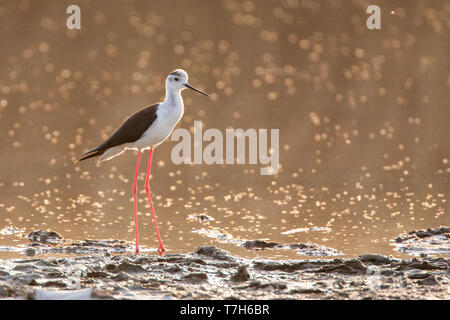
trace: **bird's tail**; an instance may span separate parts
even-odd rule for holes
[[[105,150],[92,149],[81,155],[81,157],[77,160],[74,162],[77,163],[81,161],[86,160],[93,157],[101,156],[105,151]]]

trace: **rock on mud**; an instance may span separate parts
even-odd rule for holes
[[[446,226],[441,226],[441,227],[429,229],[416,230],[401,234],[394,239],[396,248],[395,250],[405,254],[416,256],[427,255],[446,255],[450,254],[450,239],[449,235],[450,231],[450,227]]]
[[[448,227],[442,226],[437,228],[431,229],[432,228],[427,229],[417,230],[411,231],[407,233],[403,233],[396,238],[395,239],[396,242],[400,243],[413,238],[427,238],[435,235],[439,235],[443,234],[450,233],[450,227]]]
[[[418,284],[428,286],[434,285],[438,285],[438,281],[436,279],[433,275],[429,275],[429,276],[423,279],[418,281]]]
[[[265,260],[255,260],[232,256],[228,252],[208,245],[188,254],[173,254],[160,257],[152,255],[112,254],[101,252],[89,253],[84,256],[59,257],[44,259],[34,258],[5,260],[0,266],[0,298],[57,299],[96,299],[95,290],[104,293],[105,297],[111,299],[305,299],[449,299],[448,285],[450,281],[449,258],[416,258],[405,260],[390,258],[389,264],[385,258],[375,255],[366,255],[355,259],[337,258],[331,259]]]
[[[227,261],[233,261],[233,258],[228,251],[223,250],[218,248],[214,246],[204,246],[197,249],[196,252],[199,255],[209,257],[215,259]]]
[[[352,275],[357,274],[363,274],[367,273],[367,266],[365,265],[360,261],[356,259],[353,259],[345,261],[343,263],[339,263],[334,265],[328,265],[321,268],[317,271],[320,272],[328,273],[332,272],[336,273]]]
[[[239,266],[239,267],[236,273],[232,275],[230,280],[236,282],[244,282],[249,280],[250,279],[250,275],[248,271],[246,266],[245,265],[243,266]]]
[[[257,250],[270,249],[293,250],[299,255],[310,256],[333,256],[342,255],[342,253],[334,249],[319,245],[311,243],[303,244],[305,243],[291,244],[284,244],[273,242],[269,242],[261,240],[249,240],[242,243],[241,246],[247,249]]]
[[[96,299],[95,291],[103,292],[105,297],[111,299],[303,299],[435,299],[450,300],[448,288],[450,281],[450,259],[445,257],[418,256],[411,259],[401,259],[375,254],[364,254],[357,258],[327,258],[280,260],[260,259],[248,259],[232,255],[227,251],[214,246],[204,246],[189,254],[168,254],[161,257],[149,254],[132,255],[133,244],[124,241],[108,240],[65,241],[55,232],[38,230],[31,233],[29,248],[35,249],[36,256],[30,258],[5,260],[0,265],[0,298],[57,299]],[[283,249],[300,251],[304,250],[317,251],[321,247],[314,244],[281,244],[259,240],[236,242],[254,250],[265,248],[269,250]],[[410,233],[407,239],[403,239],[400,244],[417,239],[421,240],[445,236],[448,229],[429,229],[422,232]],[[65,253],[66,257],[59,256],[43,259],[37,258],[42,252],[47,255]],[[54,246],[55,241],[65,242]]]
[[[273,248],[279,245],[278,243],[272,242],[268,242],[260,240],[250,240],[252,241],[247,241],[242,244],[243,247],[247,249],[258,249]]]
[[[389,264],[391,261],[392,260],[388,257],[378,254],[364,254],[359,257],[359,260],[363,262],[367,262],[378,265],[383,264]]]
[[[31,242],[35,242],[43,244],[56,244],[63,243],[64,241],[63,237],[57,233],[53,231],[40,230],[36,230],[31,232],[30,232],[27,237]]]
[[[197,273],[191,273],[181,277],[182,281],[185,281],[190,283],[197,284],[205,282],[207,282],[208,278],[206,274],[206,273],[199,272]]]
[[[123,253],[132,251],[133,244],[122,240],[92,240],[88,239],[81,241],[68,241],[63,239],[60,235],[53,231],[46,231],[38,230],[30,233],[27,237],[32,243],[22,252],[27,256],[33,256],[41,254],[79,254],[112,253]]]

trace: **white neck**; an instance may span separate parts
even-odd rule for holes
[[[166,94],[164,102],[172,103],[177,104],[181,102],[181,103],[183,102],[181,94],[181,90],[167,90],[166,88]]]

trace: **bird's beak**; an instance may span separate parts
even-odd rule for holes
[[[185,84],[184,85],[184,86],[197,92],[204,95],[209,96],[207,93],[203,92],[200,90],[192,86],[187,83]]]

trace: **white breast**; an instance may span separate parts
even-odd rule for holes
[[[141,138],[134,143],[133,144],[132,149],[136,148],[142,151],[157,146],[163,142],[168,138],[183,115],[184,111],[184,107],[181,95],[179,95],[179,99],[170,100],[162,102],[158,107],[156,120],[152,124],[144,133]]]

